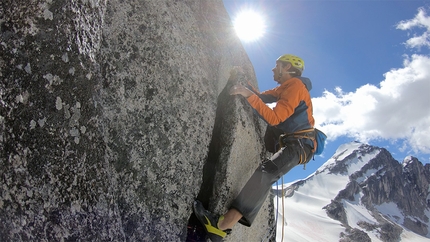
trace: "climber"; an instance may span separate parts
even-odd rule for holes
[[[195,201],[193,207],[195,215],[203,225],[208,235],[212,241],[221,241],[237,222],[249,227],[253,222],[265,200],[273,184],[298,164],[306,164],[312,158],[316,147],[313,115],[311,98],[309,92],[311,88],[311,83],[309,79],[301,76],[304,69],[304,61],[298,57],[290,54],[286,54],[279,57],[276,61],[276,66],[272,69],[275,81],[281,85],[260,94],[250,86],[238,84],[233,86],[230,90],[230,95],[240,95],[246,98],[249,103],[268,124],[265,136],[265,143],[266,149],[274,154],[271,158],[262,162],[247,182],[224,215],[219,216],[205,209],[200,201]],[[276,102],[276,106],[272,109],[265,104]]]

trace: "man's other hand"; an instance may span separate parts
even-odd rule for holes
[[[232,86],[230,90],[230,95],[241,95],[246,98],[254,94],[254,93],[247,88],[239,84]]]

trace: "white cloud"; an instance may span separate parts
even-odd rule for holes
[[[409,20],[402,21],[397,25],[397,29],[406,30],[410,30],[414,28],[415,27],[424,28],[427,30],[421,35],[416,35],[405,42],[408,47],[415,48],[419,48],[423,46],[425,46],[430,47],[430,17],[426,15],[426,12],[424,8],[419,8],[418,13],[413,19]]]
[[[379,86],[368,84],[360,87],[353,92],[344,93],[339,86],[332,92],[326,90],[321,97],[313,98],[314,110],[314,116],[317,122],[316,126],[321,128],[330,135],[328,140],[334,140],[341,136],[348,136],[353,137],[363,142],[368,142],[372,140],[381,140],[400,141],[404,149],[412,148],[413,152],[430,153],[430,56],[416,54],[411,56],[406,56],[402,68],[393,69],[384,74],[385,80],[381,82]],[[415,35],[406,42],[407,47],[413,48],[430,47],[430,19],[423,8],[419,8],[417,14],[413,19],[399,22],[397,28],[403,30],[409,30],[415,27],[425,28],[425,32],[419,36]]]
[[[384,74],[385,80],[381,82],[379,87],[369,84],[360,87],[354,92],[344,93],[339,87],[333,92],[325,91],[322,97],[313,98],[314,108],[314,115],[317,123],[325,132],[330,134],[332,140],[344,135],[350,136],[364,142],[380,139],[395,140],[405,140],[408,146],[417,152],[430,153],[430,57],[422,55],[414,55],[405,59],[403,68],[394,69]]]

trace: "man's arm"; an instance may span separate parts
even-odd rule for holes
[[[272,103],[278,101],[278,98],[277,98],[274,90],[269,90],[262,93],[260,93],[253,87],[249,84],[243,85],[237,84],[239,85],[234,85],[230,90],[230,94],[233,95],[241,95],[247,98],[254,94],[258,96],[264,103]]]
[[[277,102],[276,106],[272,109],[266,105],[260,97],[256,95],[250,95],[247,99],[250,104],[260,115],[267,123],[273,126],[277,125],[283,122],[293,114],[296,107],[299,106],[301,99],[301,94],[303,87],[299,82],[293,82],[286,87],[281,94]]]

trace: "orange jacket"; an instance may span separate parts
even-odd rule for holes
[[[309,92],[312,87],[311,81],[307,78],[303,77],[296,77],[288,80],[281,85],[273,89],[264,92],[260,94],[254,94],[247,99],[250,104],[269,125],[274,126],[286,133],[293,133],[297,131],[312,128],[314,127],[313,109],[311,99]],[[272,109],[265,104],[274,102],[276,102],[276,106]]]

